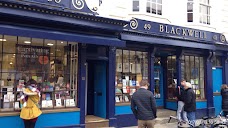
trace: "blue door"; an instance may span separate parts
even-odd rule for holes
[[[164,105],[164,101],[163,86],[163,78],[162,67],[160,66],[155,66],[154,69],[154,77],[155,81],[154,86],[155,84],[154,91],[154,95],[156,99],[156,105],[159,107],[163,107]]]
[[[213,68],[213,97],[214,101],[215,113],[217,116],[221,111],[221,102],[222,100],[220,92],[222,83],[222,78],[223,80],[222,73],[222,68]]]
[[[104,118],[106,118],[106,75],[107,77],[106,72],[106,62],[101,61],[99,62],[94,63],[94,115],[97,116]]]

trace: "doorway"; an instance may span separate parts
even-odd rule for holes
[[[86,94],[85,99],[86,111],[85,115],[91,115],[102,118],[106,118],[106,86],[107,66],[106,61],[102,61],[92,60],[91,61],[87,61],[87,74]]]
[[[215,109],[215,115],[217,115],[221,112],[222,108],[221,110],[222,103],[221,105],[222,98],[220,93],[222,82],[222,77],[223,79],[222,74],[222,68],[213,67],[212,73],[213,77],[212,75],[213,81],[213,97]]]

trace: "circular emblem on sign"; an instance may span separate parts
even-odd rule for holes
[[[214,35],[212,38],[215,40],[219,39],[218,38],[217,35]]]
[[[75,8],[80,10],[84,7],[84,3],[85,4],[83,0],[72,0],[72,3]]]
[[[138,21],[136,19],[132,19],[130,22],[130,25],[131,29],[137,29],[138,27]]]
[[[220,40],[221,42],[225,42],[226,40],[224,35],[220,35]]]

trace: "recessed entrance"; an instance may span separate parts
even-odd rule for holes
[[[86,123],[86,127],[108,127],[108,120],[106,120],[106,88],[107,66],[106,61],[102,61],[92,60],[91,61],[87,61],[87,79],[86,90],[85,103],[86,109],[85,107]]]

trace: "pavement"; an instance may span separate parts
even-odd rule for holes
[[[159,124],[155,124],[155,127],[153,128],[177,128],[177,123],[175,122],[176,123],[171,123]],[[139,128],[137,126],[133,126],[131,127],[123,127],[126,128]]]

